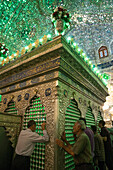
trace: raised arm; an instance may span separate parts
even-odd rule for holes
[[[40,143],[49,141],[49,137],[45,128],[46,124],[47,123],[42,123],[41,128],[42,126],[43,136],[40,135],[35,132],[33,133],[31,141],[32,139],[32,142],[39,142]]]
[[[61,138],[66,144],[69,148],[72,148],[71,144],[66,140],[66,137],[65,130],[62,134]]]
[[[70,144],[69,146],[64,144],[64,142],[62,140],[56,139],[56,142],[58,146],[62,148],[71,155],[74,156],[75,155],[73,151],[71,150],[72,146]]]

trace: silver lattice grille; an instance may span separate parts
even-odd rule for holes
[[[92,110],[89,106],[86,114],[86,118],[85,116],[87,125],[87,127],[89,127],[90,129],[91,125],[95,125],[95,119],[93,113],[92,115]]]
[[[75,123],[80,117],[80,111],[77,106],[77,102],[75,100],[71,100],[70,104],[67,108],[65,116],[65,126],[66,138],[68,142],[69,140],[69,143],[73,145],[74,143],[73,131],[73,127]],[[75,169],[75,166],[73,157],[66,152],[65,153],[65,169],[67,170],[71,170]]]
[[[41,102],[40,97],[34,96],[35,97],[31,100],[30,105],[26,110],[24,117],[24,120],[23,129],[26,129],[27,128],[27,124],[29,120],[35,120],[36,124],[36,131],[39,135],[43,135],[43,133],[41,129],[41,124],[46,121],[45,109]],[[43,143],[37,143],[35,146],[35,148],[30,160],[30,170],[44,170],[45,164],[45,144]]]
[[[98,125],[100,120],[104,120],[103,119],[101,115],[101,112],[99,110],[97,118],[97,129],[100,134],[100,132],[101,130]]]

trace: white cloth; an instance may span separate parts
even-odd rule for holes
[[[17,153],[15,154],[26,156],[31,156],[31,155],[33,152],[36,142],[40,143],[44,143],[48,141],[49,141],[49,137],[46,130],[43,130],[43,136],[41,136],[35,132],[32,132],[29,128],[25,130],[23,130],[21,131],[19,136],[15,152]]]

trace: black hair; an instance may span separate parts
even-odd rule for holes
[[[105,125],[105,121],[104,120],[100,120],[99,123],[102,124],[103,127]]]
[[[93,132],[96,132],[97,131],[97,127],[95,125],[91,125],[91,128]]]
[[[30,127],[33,125],[36,125],[36,122],[34,120],[30,120],[28,123],[27,127],[29,128]]]
[[[79,120],[83,120],[86,126],[86,119],[82,117],[80,117]]]

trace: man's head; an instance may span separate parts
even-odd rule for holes
[[[36,129],[36,122],[34,120],[30,120],[28,123],[27,127],[33,131],[33,133]]]
[[[75,134],[79,134],[80,132],[85,130],[86,128],[85,124],[83,120],[79,120],[74,124],[73,129],[73,133]]]
[[[80,117],[79,120],[83,120],[86,126],[86,119],[82,117]]]
[[[100,120],[98,126],[99,124],[100,129],[101,128],[105,126],[105,121],[104,120]]]
[[[94,134],[97,132],[97,127],[94,125],[92,125],[91,128]]]

